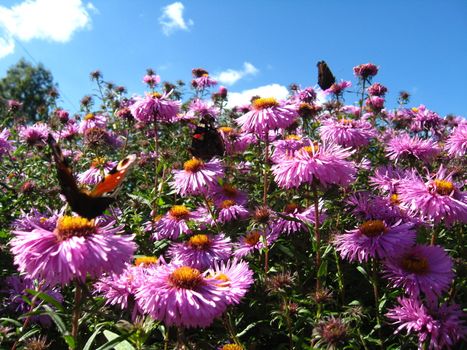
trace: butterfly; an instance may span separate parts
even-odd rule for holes
[[[189,149],[190,153],[195,157],[203,160],[208,161],[215,156],[223,157],[225,150],[224,142],[222,137],[218,131],[212,124],[212,122],[203,117],[202,125],[196,126],[195,130],[192,136],[192,143]]]
[[[322,88],[320,89],[325,90],[331,87],[335,82],[335,78],[325,61],[320,61],[317,63],[318,71],[318,85]]]
[[[65,197],[72,210],[81,216],[88,219],[92,219],[102,214],[115,200],[114,196],[127,174],[134,164],[137,158],[134,154],[128,156],[123,159],[105,176],[101,182],[97,184],[93,190],[89,192],[81,190],[78,186],[66,159],[63,155],[61,150],[52,135],[49,134],[47,141],[51,149],[54,160],[61,192]],[[105,195],[111,193],[113,195]]]

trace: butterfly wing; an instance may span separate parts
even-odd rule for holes
[[[192,140],[192,144],[189,150],[193,156],[204,160],[208,161],[215,156],[224,156],[225,148],[223,140],[219,132],[213,127],[209,124],[202,126],[197,126],[193,135]]]
[[[320,61],[317,63],[318,71],[318,85],[322,88],[320,89],[325,90],[331,87],[335,82],[335,78],[325,61]]]
[[[97,197],[101,196],[106,193],[115,193],[123,182],[129,171],[133,166],[137,158],[136,155],[132,154],[127,156],[118,163],[91,192],[90,195],[92,197]]]

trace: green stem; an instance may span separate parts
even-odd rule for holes
[[[340,262],[339,257],[336,250],[334,248],[334,255],[336,263],[339,289],[340,296],[342,305],[346,304],[345,303],[345,291],[344,286],[345,286],[344,282],[344,278]]]
[[[80,305],[81,307],[82,293],[82,288],[79,284],[79,282],[76,282],[75,292],[74,299],[74,307],[72,315],[72,325],[71,334],[72,336],[75,340],[75,347],[78,343],[79,325],[79,322],[81,310]]]
[[[264,149],[265,155],[264,173],[263,176],[264,180],[263,181],[263,206],[266,206],[267,202],[268,182],[268,173],[269,153],[269,134],[268,129],[266,129],[265,136],[265,151]]]
[[[382,323],[381,321],[381,317],[379,309],[380,299],[379,288],[378,277],[377,275],[378,265],[377,261],[374,259],[372,260],[371,283],[372,283],[375,302],[376,314],[377,323],[378,327],[378,334],[380,342],[381,349],[384,349],[383,342],[383,340],[381,330]]]
[[[314,235],[316,243],[316,265],[317,269],[316,286],[316,290],[317,292],[321,290],[321,283],[319,273],[320,268],[321,264],[320,243],[321,238],[320,235],[319,211],[319,200],[317,186],[315,180],[312,185],[313,196],[314,202],[315,222],[314,229]]]

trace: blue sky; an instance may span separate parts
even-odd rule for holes
[[[119,1],[91,0],[91,2],[76,0],[2,0],[0,7],[0,76],[21,57],[30,58],[24,49],[51,70],[62,92],[67,98],[62,103],[73,112],[83,95],[92,93],[93,85],[89,79],[89,72],[99,68],[106,79],[127,87],[130,93],[143,93],[145,87],[141,80],[147,67],[153,67],[163,80],[191,80],[191,68],[202,67],[220,78],[231,92],[238,92],[239,99],[246,90],[262,87],[264,93],[283,93],[283,88],[294,82],[306,87],[316,85],[316,62],[322,59],[326,60],[337,78],[355,82],[351,68],[361,63],[373,62],[381,68],[376,80],[390,88],[386,106],[394,107],[398,92],[405,89],[412,95],[411,106],[423,104],[442,115],[450,113],[467,117],[467,0],[438,1],[434,0],[349,1],[327,0],[312,1],[244,0],[231,1],[201,0],[162,1],[148,0]],[[357,96],[347,95],[346,102],[353,103]]]

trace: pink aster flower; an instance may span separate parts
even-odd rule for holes
[[[467,152],[467,124],[460,124],[452,133],[446,141],[445,148],[449,156],[454,157],[463,157]],[[0,149],[1,147],[1,141],[0,142]],[[0,139],[1,140],[1,136]]]
[[[269,247],[278,238],[278,234],[274,233],[269,230],[263,232],[258,230],[254,230],[249,232],[244,236],[241,237],[234,251],[234,257],[240,258],[250,254],[251,253],[256,250],[260,250],[265,247],[264,242],[264,237]]]
[[[386,148],[388,157],[397,163],[402,158],[410,158],[410,157],[422,160],[424,162],[428,163],[440,153],[440,149],[436,142],[430,139],[426,140],[421,139],[417,136],[411,137],[405,133],[394,137],[389,141]]]
[[[192,70],[192,74],[194,79],[192,81],[192,85],[196,90],[201,91],[212,86],[217,85],[217,81],[213,79],[210,77],[208,72],[202,68],[196,68]]]
[[[387,92],[388,91],[387,88],[379,83],[375,83],[368,87],[367,91],[370,96],[376,96],[383,97]]]
[[[399,196],[399,200],[413,211],[419,214],[423,220],[433,220],[435,224],[443,221],[449,225],[455,222],[467,223],[467,195],[459,190],[460,186],[456,185],[452,179],[452,174],[446,174],[446,170],[441,166],[434,176],[429,176],[426,182],[419,176],[414,176],[401,182],[398,190]]]
[[[390,194],[397,193],[397,189],[401,181],[414,175],[410,171],[395,167],[390,165],[388,166],[382,166],[377,168],[373,176],[370,176],[370,184],[380,190],[381,192]]]
[[[384,107],[385,100],[383,97],[377,96],[369,96],[366,100],[365,102],[366,106],[370,107],[373,111],[381,111]]]
[[[443,304],[439,307],[435,305],[427,307],[421,303],[419,299],[415,298],[398,298],[399,305],[389,310],[386,315],[395,325],[399,325],[395,332],[397,335],[401,330],[406,329],[408,333],[415,333],[418,337],[419,349],[422,349],[427,340],[429,340],[428,349],[453,349],[453,346],[463,340],[467,339],[467,328],[465,325],[465,315],[458,304]]]
[[[212,197],[216,205],[220,206],[225,200],[231,200],[240,205],[245,205],[248,201],[248,197],[247,193],[238,189],[234,186],[225,182],[223,185],[216,188],[214,193],[212,193]]]
[[[215,262],[212,268],[208,271],[208,275],[212,278],[218,280],[221,285],[229,289],[225,292],[228,304],[239,304],[241,300],[245,295],[254,281],[253,276],[253,272],[249,267],[248,263],[237,259],[233,259],[226,262]]]
[[[311,225],[315,223],[315,217],[314,206],[307,208],[303,208],[295,203],[290,203],[285,206],[282,216],[278,216],[270,225],[270,229],[273,234],[278,236],[284,234],[288,235],[294,233],[306,231],[308,228],[306,224]],[[323,212],[323,202],[319,201],[319,222],[324,222],[326,216]]]
[[[16,100],[10,99],[7,103],[9,112],[15,113],[16,112],[24,105],[22,103]]]
[[[250,145],[257,143],[257,139],[254,134],[241,132],[231,127],[225,126],[217,128],[224,142],[226,154],[231,155],[240,154],[244,152]]]
[[[346,88],[351,87],[352,85],[350,81],[342,81],[338,83],[335,83],[329,88],[324,91],[327,94],[333,94],[336,96],[341,96]]]
[[[10,135],[10,131],[6,128],[4,128],[0,133],[0,159],[5,155],[15,150],[15,148],[12,144],[12,141],[9,141],[8,139]]]
[[[200,215],[195,211],[191,211],[183,205],[175,205],[163,216],[146,225],[147,227],[147,231],[152,231],[154,240],[169,239],[174,240],[183,234],[192,234],[187,223],[191,220],[196,220],[200,218]]]
[[[412,122],[410,127],[411,131],[417,132],[424,131],[430,131],[434,134],[441,134],[443,130],[443,119],[436,113],[426,108],[423,104],[418,107],[411,108],[412,116],[413,114]]]
[[[226,310],[228,305],[227,294],[228,288],[221,286],[218,280],[206,277],[206,273],[202,273],[197,269],[187,266],[182,266],[175,264],[162,264],[147,278],[144,284],[139,287],[135,297],[140,309],[155,319],[163,322],[168,326],[199,327],[207,327]]]
[[[295,95],[294,94],[293,99],[300,103],[308,103],[308,104],[312,103],[316,100],[317,96],[317,94],[315,90],[311,87],[307,87],[305,88],[297,91]]]
[[[297,151],[293,158],[281,161],[281,162],[272,166],[272,170],[276,183],[282,188],[290,189],[298,187],[304,183],[312,183],[315,179],[323,186],[335,185],[347,186],[353,181],[356,171],[354,164],[346,159],[350,157],[352,153],[349,149],[344,149],[337,145],[325,143],[321,145],[306,146]]]
[[[106,129],[107,123],[107,118],[106,116],[102,114],[88,113],[88,114],[84,116],[79,125],[78,129],[80,134],[85,134],[87,130],[94,128],[99,128]]]
[[[159,75],[151,74],[146,74],[143,78],[143,83],[144,83],[148,84],[151,88],[157,85],[161,80],[161,79]]]
[[[235,220],[241,220],[246,219],[249,215],[249,210],[242,205],[237,204],[235,200],[227,199],[218,204],[219,210],[218,217],[218,221],[224,223],[229,222]]]
[[[257,98],[252,103],[252,110],[235,120],[241,127],[243,131],[254,133],[264,138],[265,133],[271,130],[288,127],[295,119],[298,115],[296,106],[282,102],[277,101],[274,97],[267,98]]]
[[[199,99],[195,99],[190,103],[188,111],[185,116],[184,118],[187,119],[197,119],[195,118],[201,119],[206,116],[209,116],[216,119],[219,113],[219,109],[215,106],[213,105],[209,105],[206,101]]]
[[[353,68],[354,73],[356,77],[363,79],[368,79],[374,76],[378,73],[378,67],[375,65],[371,63],[365,63],[367,64],[362,64]]]
[[[31,231],[38,227],[42,228],[49,231],[53,231],[56,227],[57,221],[61,214],[55,211],[50,211],[46,213],[42,213],[36,209],[31,209],[29,213],[22,213],[21,217],[13,221],[12,226],[14,230],[19,231]]]
[[[334,244],[343,259],[347,259],[351,261],[365,262],[372,258],[382,259],[392,255],[411,246],[415,243],[416,233],[413,229],[413,224],[409,223],[403,224],[397,223],[392,226],[387,225],[383,220],[370,220],[365,222],[356,229],[348,231],[344,234],[335,235]]]
[[[169,185],[176,190],[176,192],[182,196],[193,195],[205,195],[218,184],[218,178],[222,178],[224,174],[224,171],[220,160],[215,158],[207,162],[201,160],[196,158],[194,158],[185,162],[183,170],[173,170],[174,179]]]
[[[369,122],[361,120],[344,119],[336,120],[329,119],[322,122],[322,125],[319,129],[321,138],[325,141],[332,142],[344,147],[359,147],[368,145],[371,139],[377,135],[376,131]]]
[[[168,255],[172,260],[174,262],[193,267],[203,271],[213,266],[214,261],[223,261],[231,258],[232,244],[229,237],[226,237],[222,233],[214,236],[203,234],[197,234],[190,237],[187,242],[173,244],[168,251]]]
[[[171,100],[168,98],[169,94],[162,94],[156,93],[148,94],[143,98],[141,97],[135,99],[135,102],[129,107],[132,114],[137,120],[146,123],[153,122],[155,119],[162,122],[172,122],[176,117],[180,109],[180,102]]]
[[[387,256],[384,262],[385,268],[385,277],[389,280],[392,287],[402,287],[409,296],[413,297],[418,297],[422,292],[430,300],[434,300],[444,292],[447,291],[454,277],[452,260],[443,248],[438,246],[416,245],[391,256]]]
[[[74,138],[79,132],[79,125],[72,119],[69,120],[69,121],[60,132],[57,133],[57,132],[53,134],[54,138],[58,140],[70,140]]]
[[[82,184],[91,185],[95,185],[102,181],[104,175],[114,168],[117,164],[117,162],[105,161],[102,165],[102,160],[96,159],[91,165],[89,169],[77,175],[77,180]],[[100,167],[103,167],[103,171],[102,171]]]
[[[10,243],[15,263],[18,267],[19,271],[24,272],[31,278],[43,279],[50,284],[66,284],[76,279],[84,282],[88,276],[95,278],[99,277],[104,273],[121,273],[125,267],[125,263],[132,259],[133,254],[136,249],[136,245],[133,241],[133,236],[127,235],[116,235],[121,231],[121,227],[112,228],[114,221],[109,222],[104,226],[80,217],[62,216],[57,222],[56,228],[52,231],[37,226],[31,231],[16,230],[12,232],[15,236]]]
[[[30,146],[39,145],[45,145],[48,135],[51,131],[47,125],[39,122],[31,126],[21,126],[19,132],[20,138]]]
[[[282,140],[278,140],[273,142],[274,149],[270,159],[275,163],[279,163],[285,159],[289,159],[293,157],[296,151],[306,146],[312,145],[310,140],[297,135],[288,135]]]

